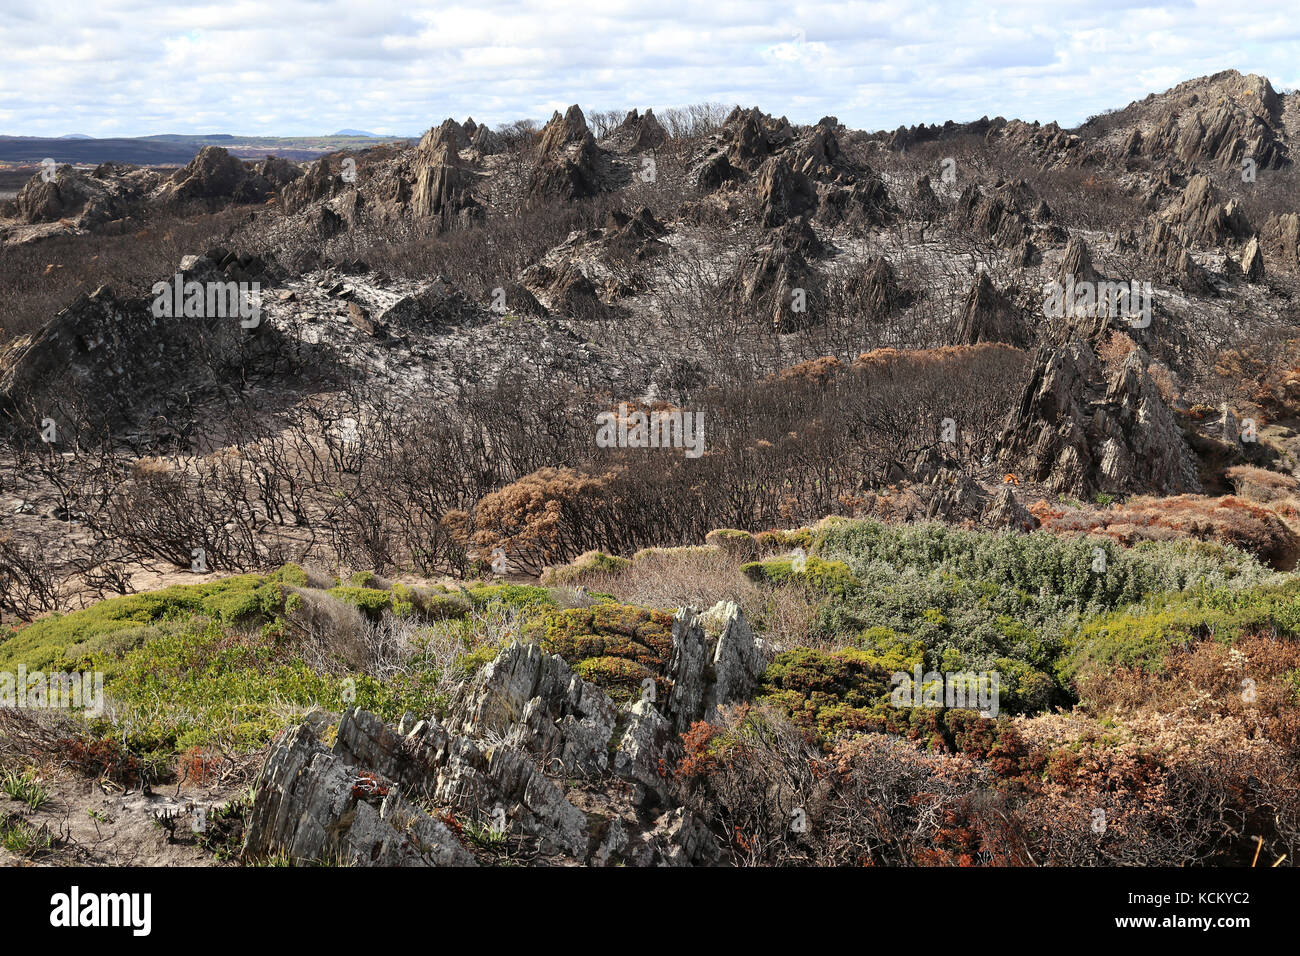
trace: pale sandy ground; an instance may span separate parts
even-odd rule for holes
[[[43,780],[52,797],[36,812],[0,793],[0,815],[19,814],[36,829],[44,826],[55,839],[55,849],[32,860],[23,858],[0,848],[0,866],[44,865],[135,866],[211,866],[224,864],[198,845],[193,831],[194,807],[208,812],[242,796],[247,785],[219,787],[162,787],[147,796],[138,789],[127,790],[78,775],[60,774]],[[173,838],[156,820],[156,814],[175,813],[177,820]]]

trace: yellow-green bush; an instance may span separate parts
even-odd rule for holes
[[[638,688],[646,677],[662,678],[672,651],[672,615],[662,611],[628,605],[606,603],[587,608],[576,608],[552,612],[544,618],[540,643],[545,651],[561,655],[583,676],[615,695],[625,695],[633,680]],[[629,662],[617,665],[616,660]],[[668,689],[661,681],[661,689]]]
[[[586,552],[566,565],[546,569],[540,577],[541,584],[553,586],[577,583],[588,575],[605,573],[616,574],[631,566],[632,562],[627,559],[611,555],[601,551],[594,550]]]
[[[846,599],[858,586],[857,580],[846,564],[839,561],[826,561],[813,555],[806,558],[803,570],[794,570],[794,559],[787,556],[744,564],[740,570],[754,582],[777,585],[789,582],[802,584],[811,590]]]

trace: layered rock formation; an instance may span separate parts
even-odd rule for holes
[[[1026,349],[1034,340],[1030,326],[1007,296],[996,289],[986,272],[980,272],[968,294],[955,339],[955,344],[974,345],[983,342],[1000,342]]]
[[[1139,349],[1132,352],[1119,372],[1108,383],[1092,346],[1077,336],[1058,349],[1042,346],[1036,353],[1033,370],[1018,408],[1013,412],[999,440],[1000,462],[1012,473],[1044,485],[1052,492],[1086,498],[1100,492],[1176,494],[1201,490],[1195,462],[1174,417],[1145,369],[1150,359]]]
[[[673,805],[668,773],[680,755],[677,737],[695,721],[717,717],[717,708],[751,699],[764,666],[763,649],[737,607],[727,603],[702,616],[684,608],[674,617],[672,655],[664,676],[671,691],[658,701],[651,687],[629,705],[618,707],[602,689],[576,675],[564,659],[532,644],[513,643],[458,691],[446,721],[405,717],[396,728],[357,708],[343,712],[332,747],[320,742],[329,716],[317,715],[283,735],[270,754],[260,776],[245,843],[246,853],[256,856],[285,852],[294,862],[340,861],[355,865],[467,865],[475,859],[458,833],[473,820],[526,843],[547,860],[602,865],[706,865],[724,861],[720,843],[691,813]]]
[[[607,163],[605,156],[588,127],[582,110],[575,104],[562,115],[556,112],[542,130],[538,146],[538,160],[531,173],[528,189],[530,196],[572,200],[596,195],[601,189]]]
[[[6,357],[0,381],[0,411],[22,418],[33,414],[54,418],[67,433],[79,422],[117,426],[153,413],[185,395],[196,395],[232,377],[239,379],[247,368],[280,348],[280,337],[265,324],[234,313],[210,314],[205,303],[200,315],[157,316],[154,297],[121,297],[105,286],[77,298],[25,344]],[[201,282],[204,287],[244,282],[270,285],[274,280],[260,260],[240,257],[220,249],[181,262],[180,283]],[[224,305],[236,304],[235,299],[223,298]],[[169,293],[176,280],[166,282]]]

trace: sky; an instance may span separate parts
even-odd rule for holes
[[[576,101],[586,110],[662,108],[706,101],[753,106],[802,124],[833,114],[850,127],[872,130],[998,115],[1070,125],[1191,78],[1228,69],[1264,74],[1280,91],[1300,87],[1300,24],[1296,0],[1190,0],[1156,3],[1121,0],[1016,0],[994,3],[771,2],[767,0],[492,0],[382,3],[369,0],[300,0],[148,3],[137,0],[0,0],[0,134],[124,136],[190,132],[302,136],[353,128],[389,135],[416,135],[450,115],[495,124],[522,118],[542,119]]]

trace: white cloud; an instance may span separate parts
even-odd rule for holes
[[[1191,77],[1228,68],[1267,74],[1280,89],[1300,85],[1300,32],[1292,0],[1174,0],[1014,0],[982,5],[933,0],[904,6],[897,3],[747,0],[614,0],[597,5],[585,0],[408,0],[311,0],[144,3],[139,0],[64,0],[46,5],[0,0],[0,46],[6,61],[0,76],[0,133],[130,135],[166,132],[221,132],[308,135],[347,126],[414,135],[450,114],[495,123],[526,116],[545,120],[555,106],[579,101],[586,109],[663,107],[707,100],[750,104],[804,123],[831,113],[850,125],[870,129],[1002,115],[1070,124]]]

